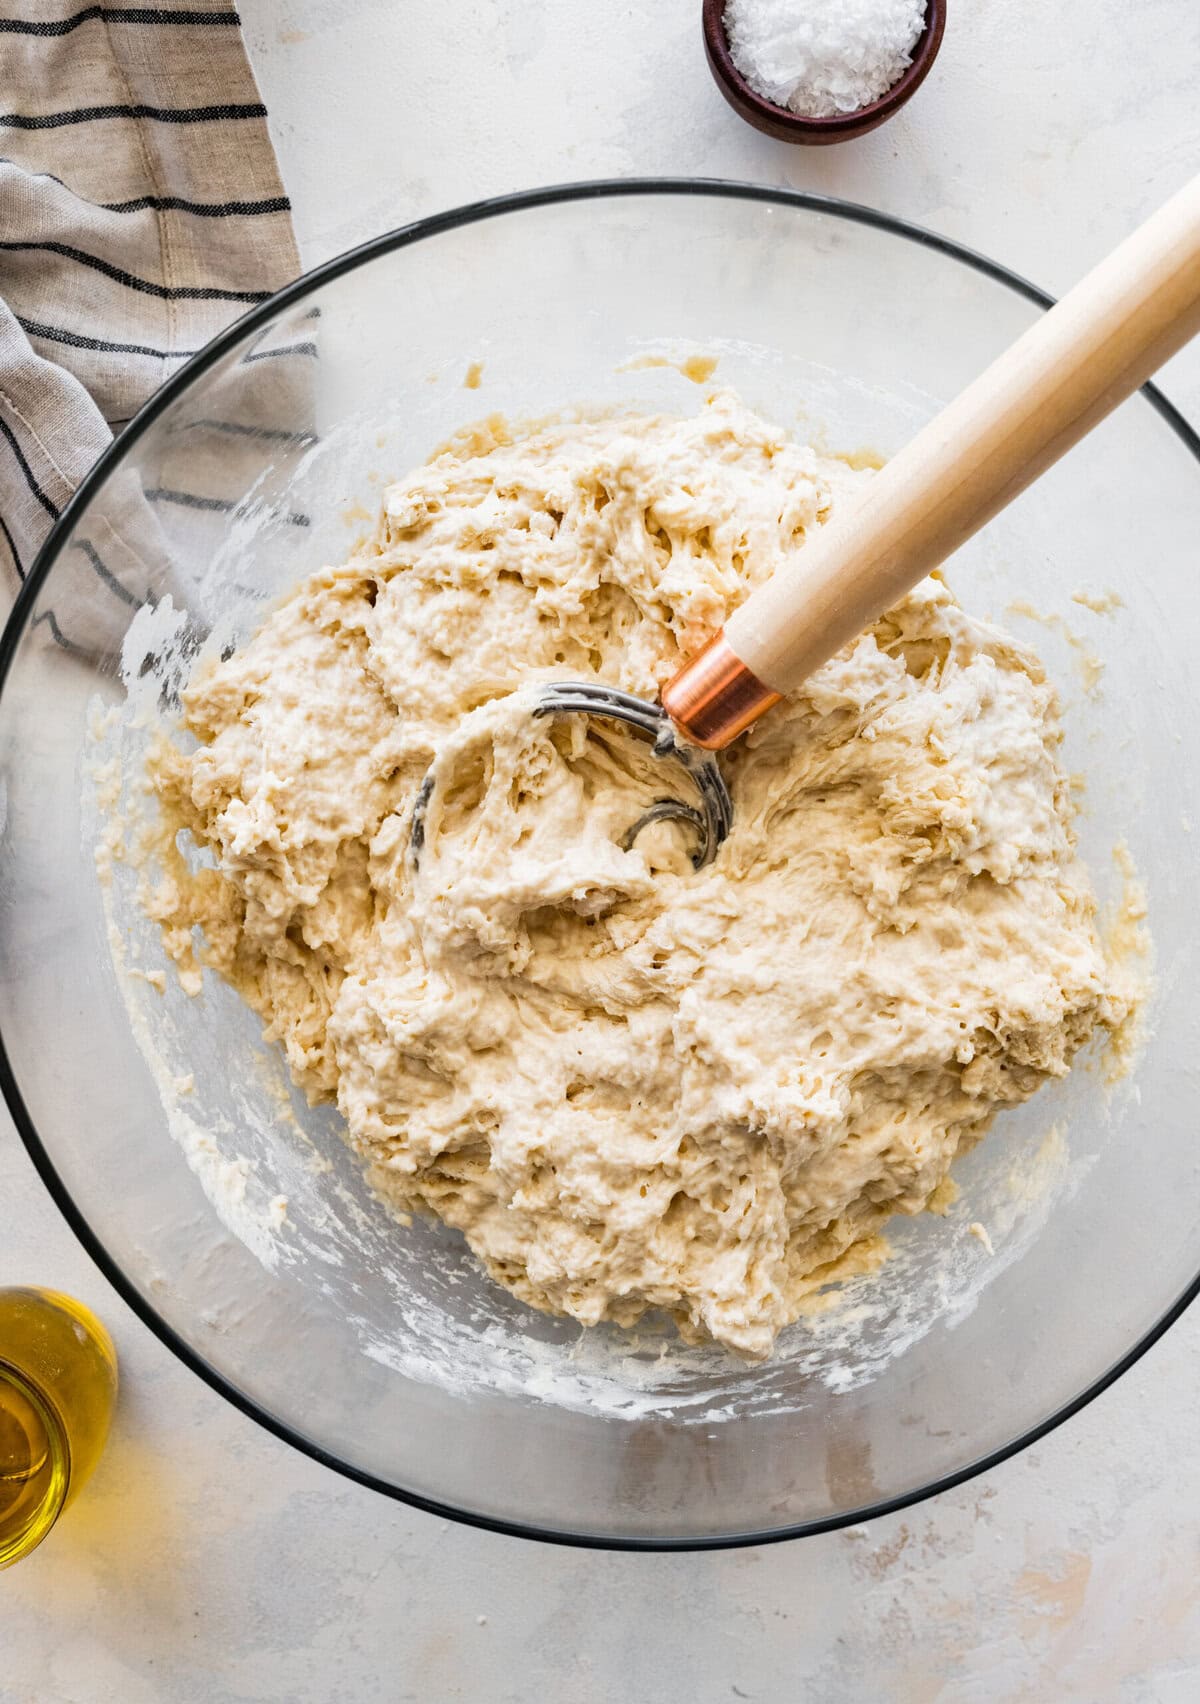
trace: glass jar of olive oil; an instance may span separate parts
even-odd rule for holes
[[[0,1288],[0,1569],[26,1556],[44,1537],[90,1475],[103,1448],[115,1401],[118,1377],[115,1352],[109,1333],[84,1305],[58,1292],[33,1288]]]

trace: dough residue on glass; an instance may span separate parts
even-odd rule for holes
[[[798,445],[723,392],[693,417],[639,416],[557,424],[514,435],[499,419],[472,430],[388,490],[375,536],[346,563],[313,573],[233,655],[202,664],[184,695],[184,730],[159,744],[151,766],[164,826],[150,905],[189,987],[199,983],[195,954],[241,990],[312,1099],[336,1101],[377,1191],[397,1212],[430,1211],[459,1229],[492,1275],[529,1303],[592,1324],[667,1309],[684,1335],[761,1357],[822,1284],[873,1264],[888,1216],[920,1212],[997,1113],[1066,1073],[1078,1048],[1124,1021],[1134,993],[1099,939],[1091,881],[1076,856],[1055,696],[1033,652],[961,609],[941,582],[928,580],[765,718],[725,759],[736,824],[712,866],[693,872],[687,825],[661,822],[623,851],[622,832],[675,778],[613,724],[529,715],[531,683],[592,676],[650,698],[759,582],[794,565],[807,537],[872,476]],[[414,799],[434,765],[420,862],[409,848]],[[181,827],[201,850],[200,867],[175,844]]]

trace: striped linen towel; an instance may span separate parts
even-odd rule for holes
[[[289,209],[236,13],[226,0],[163,0],[159,5],[72,4],[70,0],[0,0],[0,582],[8,578],[8,602],[61,509],[110,437],[178,366],[232,319],[294,277],[299,268]],[[203,483],[222,459],[196,446],[178,480],[166,476],[150,489],[118,491],[72,551],[79,579],[68,600],[78,632],[65,633],[48,611],[49,631],[66,648],[94,655],[111,648],[170,551],[170,516],[218,513],[230,504]],[[282,419],[281,431],[304,436],[307,378],[288,375],[299,363],[270,361],[246,372],[214,434],[252,434]],[[312,356],[316,344],[294,336],[256,353]]]

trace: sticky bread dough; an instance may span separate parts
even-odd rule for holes
[[[430,1211],[461,1230],[490,1273],[527,1302],[589,1324],[668,1309],[684,1336],[763,1357],[812,1291],[873,1254],[888,1216],[920,1211],[995,1114],[1066,1072],[1078,1047],[1123,1019],[1131,996],[1098,940],[1090,880],[1076,857],[1054,692],[1031,651],[960,609],[943,584],[929,580],[761,722],[725,759],[736,824],[714,865],[694,873],[686,825],[658,824],[624,852],[619,837],[654,797],[684,786],[613,725],[530,715],[532,682],[594,676],[648,697],[768,574],[788,572],[807,535],[870,476],[791,441],[724,393],[691,419],[656,416],[566,422],[514,437],[499,420],[472,430],[388,491],[375,537],[346,564],[311,575],[233,656],[206,664],[185,694],[186,738],[164,741],[151,766],[163,810],[162,876],[149,903],[186,978],[197,980],[192,946],[258,1010],[310,1098],[336,1100],[375,1189],[398,1211]],[[413,801],[431,762],[434,784],[419,865],[409,848]],[[173,838],[183,824],[212,864],[191,872]]]

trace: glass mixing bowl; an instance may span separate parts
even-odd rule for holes
[[[136,807],[140,753],[197,644],[236,641],[274,597],[318,564],[343,560],[381,489],[467,420],[495,410],[532,415],[574,404],[696,408],[695,355],[719,361],[714,378],[784,425],[840,450],[890,453],[1042,311],[1046,297],[986,260],[873,212],[817,198],[715,182],[624,182],[539,191],[432,218],[343,256],[254,310],[173,377],[94,468],[30,575],[2,642],[0,998],[4,1091],[34,1160],[80,1238],[139,1315],[216,1390],[302,1450],[364,1482],[423,1507],[504,1530],[593,1544],[668,1547],[753,1542],[850,1523],[921,1497],[991,1465],[1071,1414],[1130,1364],[1190,1300],[1200,1259],[1190,1078],[1200,1017],[1190,823],[1200,818],[1190,741],[1200,715],[1199,444],[1160,395],[1143,391],[948,567],[963,600],[1036,642],[1064,693],[1066,769],[1085,773],[1080,838],[1106,904],[1121,898],[1113,847],[1124,841],[1148,892],[1158,988],[1135,1069],[1114,1085],[1094,1061],[1008,1115],[956,1170],[963,1200],[946,1215],[897,1221],[892,1263],[783,1335],[776,1358],[757,1369],[655,1332],[581,1331],[527,1309],[484,1277],[457,1236],[428,1223],[399,1228],[370,1196],[329,1112],[297,1105],[276,1055],[233,993],[210,980],[197,1000],[181,993],[135,903],[132,872],[95,854],[115,814]],[[1105,615],[1072,599],[1117,591],[1124,606]]]

